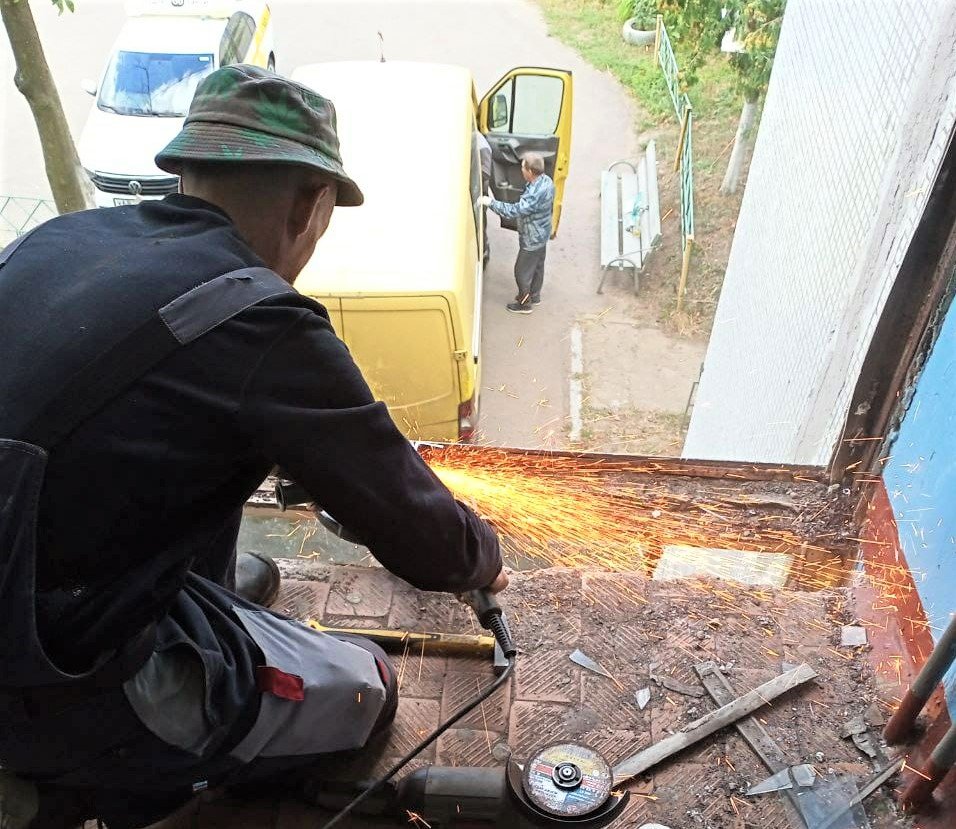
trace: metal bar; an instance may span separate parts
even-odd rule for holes
[[[682,165],[684,152],[685,143],[687,136],[691,109],[689,105],[684,108],[676,153],[673,168],[674,172],[678,172]]]
[[[493,654],[496,641],[493,636],[434,632],[421,632],[381,629],[344,628],[325,625],[313,619],[308,619],[305,624],[315,630],[325,633],[339,633],[364,637],[381,645],[384,649],[403,650],[407,648],[415,654],[422,650],[428,653],[489,656]]]
[[[447,444],[428,442],[419,442],[419,451],[426,450],[513,455],[522,455],[572,459],[595,471],[614,471],[638,473],[656,476],[662,474],[681,476],[723,479],[808,481],[821,482],[825,480],[825,470],[821,467],[798,465],[697,460],[636,455],[593,453],[567,450],[535,449],[520,449],[484,446],[476,444]]]
[[[900,804],[907,810],[917,811],[931,802],[934,790],[956,764],[956,723],[953,724],[934,749],[921,772],[916,772],[900,796]]]
[[[818,673],[805,663],[772,679],[724,706],[683,727],[681,731],[664,739],[616,765],[613,770],[613,782],[617,785],[646,771],[666,759],[701,741],[707,737],[757,710],[787,692],[815,678]]]
[[[915,679],[907,691],[900,705],[891,717],[884,730],[884,737],[888,744],[897,744],[904,741],[912,732],[918,716],[956,658],[956,616],[954,616]]]
[[[690,259],[693,243],[693,236],[687,236],[685,240],[682,265],[678,288],[677,305],[677,310],[681,311],[690,265]]]
[[[618,227],[618,255],[621,256],[624,254],[623,236],[624,219],[623,210],[623,183],[621,174],[618,174],[616,178],[617,211]]]

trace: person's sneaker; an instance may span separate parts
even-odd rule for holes
[[[506,305],[507,310],[513,313],[522,314],[532,314],[531,302],[527,302],[523,303],[515,301],[516,302],[511,302]]]
[[[264,607],[269,607],[275,600],[279,592],[281,581],[280,572],[275,562],[269,557],[259,553],[251,552],[242,552],[237,555],[236,574],[236,593],[249,602]]]
[[[539,295],[539,297],[531,299],[530,304],[533,305],[537,305],[541,303],[541,299]],[[521,297],[517,295],[514,299],[514,302],[521,303]]]

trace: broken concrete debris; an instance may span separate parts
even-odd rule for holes
[[[841,630],[841,647],[863,647],[868,644],[866,628],[856,625],[844,625]]]
[[[840,736],[845,739],[851,739],[856,747],[862,752],[872,759],[879,759],[880,751],[873,736],[870,732],[863,716],[859,715],[845,723]]]
[[[649,688],[645,687],[637,690],[635,693],[635,699],[640,710],[644,710],[651,698],[651,692]]]

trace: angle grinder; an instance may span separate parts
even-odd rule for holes
[[[621,815],[629,799],[629,792],[612,792],[612,771],[608,763],[595,750],[572,743],[560,743],[540,748],[522,765],[512,759],[505,768],[427,767],[417,770],[400,781],[396,788],[393,812],[406,820],[414,814],[431,826],[458,826],[479,823],[516,829],[535,827],[605,827]]]
[[[621,815],[629,800],[629,793],[612,791],[612,768],[595,750],[572,743],[559,743],[536,750],[523,765],[512,759],[506,766],[493,768],[428,766],[418,769],[398,782],[379,787],[376,795],[354,810],[356,814],[392,819],[397,823],[436,827],[494,826],[503,829],[535,829],[539,827],[605,827]],[[357,791],[369,791],[375,784],[361,781],[329,781],[315,786],[309,793],[310,802],[329,810],[338,810],[350,803]]]

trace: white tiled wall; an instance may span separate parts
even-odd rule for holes
[[[956,4],[950,0],[789,0],[717,314],[684,450],[684,457],[777,462],[825,464],[834,450],[869,339],[922,210],[956,119]]]

